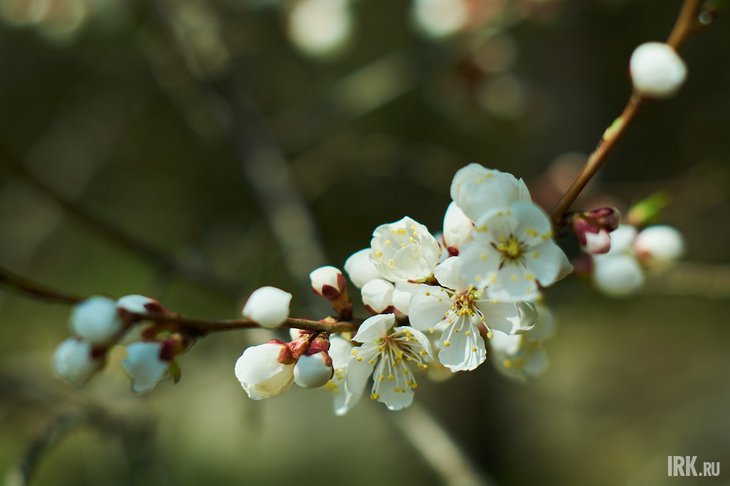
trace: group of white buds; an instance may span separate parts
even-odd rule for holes
[[[129,295],[116,300],[101,296],[95,296],[85,300],[74,307],[70,323],[74,336],[67,339],[60,344],[54,355],[54,369],[57,374],[76,386],[82,386],[97,372],[104,366],[108,351],[116,344],[126,344],[127,356],[122,362],[123,367],[130,377],[132,390],[138,393],[150,392],[168,374],[175,371],[174,358],[183,351],[187,344],[185,338],[177,334],[167,336],[147,335],[143,326],[132,329],[137,320],[136,316],[149,313],[162,314],[167,312],[156,300],[140,295]]]

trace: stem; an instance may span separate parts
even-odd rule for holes
[[[551,216],[554,226],[559,226],[563,216],[605,162],[608,156],[617,143],[623,136],[638,113],[645,100],[639,93],[634,91],[631,95],[622,113],[605,131],[595,150],[591,153],[579,174],[552,211]],[[677,50],[690,34],[697,30],[698,26],[697,14],[703,0],[685,0],[674,26],[666,43]]]
[[[181,328],[205,334],[215,332],[243,329],[258,328],[263,327],[251,319],[222,320],[191,318],[176,314],[154,313],[135,313],[131,315],[135,322],[148,321],[167,324],[176,324]],[[0,268],[0,283],[29,297],[52,302],[73,305],[83,301],[85,297],[76,296],[52,289],[46,286],[32,281],[1,267]],[[323,332],[351,332],[356,330],[359,322],[340,321],[329,317],[322,320],[313,320],[301,318],[288,318],[281,327]]]

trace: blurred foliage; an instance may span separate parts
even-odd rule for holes
[[[447,202],[451,174],[471,160],[526,177],[537,200],[549,208],[629,96],[626,62],[636,44],[665,37],[682,2],[611,0],[447,0],[439,1],[345,0],[306,6],[307,0],[0,0],[0,142],[42,179],[82,207],[175,256],[241,283],[241,295],[265,283],[293,290],[306,288],[302,270],[325,262],[341,266],[347,255],[367,245],[375,225],[409,215],[437,231]],[[68,309],[40,304],[5,293],[0,296],[0,467],[10,469],[36,435],[61,414],[94,404],[110,412],[130,434],[115,435],[88,425],[73,430],[49,451],[36,472],[36,484],[437,484],[443,481],[393,426],[396,416],[364,402],[343,420],[333,417],[327,391],[297,391],[265,403],[249,401],[232,374],[233,363],[246,344],[266,338],[259,331],[213,336],[198,344],[183,360],[179,385],[163,384],[149,397],[132,397],[117,358],[83,391],[70,390],[51,376],[48,364],[53,349],[67,334]],[[730,460],[728,300],[657,294],[617,301],[601,298],[582,281],[570,281],[548,292],[561,329],[548,347],[553,365],[545,377],[524,386],[506,382],[488,366],[441,384],[426,384],[417,396],[444,424],[476,465],[503,484],[664,484],[667,455],[697,455],[702,460]],[[663,219],[679,227],[688,239],[690,259],[720,265],[727,262],[730,248],[730,145],[725,131],[730,124],[730,31],[722,10],[715,24],[689,41],[682,52],[689,66],[689,82],[674,100],[649,104],[580,205],[609,203],[623,209],[661,189],[669,196]],[[147,293],[172,308],[195,316],[236,316],[242,302],[163,270],[96,234],[0,166],[0,265],[76,293]],[[321,316],[327,310],[304,289],[295,296],[295,315]]]

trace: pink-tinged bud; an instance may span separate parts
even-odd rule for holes
[[[58,376],[63,378],[73,385],[80,387],[84,385],[96,372],[100,370],[104,363],[104,355],[99,356],[95,353],[92,345],[87,341],[76,338],[69,338],[61,343],[56,350],[53,359],[54,371]]]
[[[235,364],[235,374],[245,391],[251,399],[258,400],[274,397],[286,391],[293,384],[295,360],[284,360],[289,362],[285,363],[280,359],[289,352],[287,347],[282,343],[273,340],[264,344],[247,348]]]
[[[685,249],[684,239],[679,231],[673,227],[666,225],[657,225],[648,227],[641,231],[636,238],[634,245],[637,255],[641,262],[650,267],[665,267],[674,263],[684,255]]]
[[[572,226],[574,231],[583,250],[590,254],[603,254],[608,253],[611,247],[611,240],[609,233],[613,231],[618,227],[620,220],[620,214],[615,208],[605,207],[586,212],[572,214]]]
[[[321,352],[325,352],[329,350],[330,346],[330,342],[328,336],[324,334],[318,334],[315,338],[310,340],[309,346],[305,354],[308,355],[312,355]]]
[[[289,316],[289,309],[292,297],[291,294],[275,287],[266,286],[258,289],[252,293],[245,305],[242,314],[246,317],[251,319],[266,328],[275,328],[284,323]]]
[[[72,312],[71,319],[71,327],[76,335],[96,345],[105,345],[109,344],[119,336],[125,325],[118,311],[116,302],[111,299],[99,296],[95,296],[83,301],[75,306]]]
[[[141,295],[133,294],[119,298],[116,303],[117,307],[131,313],[142,314],[149,313],[162,314],[167,312],[165,308],[157,300]]]
[[[317,353],[300,357],[294,368],[294,382],[301,387],[310,388],[314,388],[324,386],[332,377],[334,372],[331,359],[326,351],[322,351]]]
[[[352,304],[347,291],[347,283],[346,279],[340,270],[332,266],[323,266],[310,273],[310,280],[313,291],[318,295],[323,297],[328,300],[339,317],[343,319],[350,319],[352,316]]]

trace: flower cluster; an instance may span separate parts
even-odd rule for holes
[[[334,411],[341,416],[355,405],[370,386],[369,397],[396,411],[411,405],[419,376],[430,376],[439,379],[456,372],[473,370],[486,361],[488,346],[496,357],[498,370],[515,377],[537,376],[547,363],[541,343],[551,335],[553,326],[549,311],[540,303],[542,289],[565,277],[573,269],[554,239],[549,215],[533,203],[525,183],[510,174],[471,164],[456,172],[451,188],[452,201],[444,217],[442,237],[437,238],[422,224],[409,217],[376,227],[369,247],[352,254],[344,264],[352,283],[360,289],[363,305],[373,315],[363,322],[354,335],[331,334],[327,349],[316,346],[314,354],[300,346],[301,335],[288,344],[276,340],[246,349],[236,365],[236,376],[252,399],[267,398],[286,391],[296,379],[296,371],[305,356],[321,354],[317,376],[331,375],[325,386],[334,393]],[[340,316],[352,313],[344,276],[335,267],[323,267],[311,273],[312,287],[317,294],[327,299]],[[273,311],[277,306],[272,300],[268,308]]]

